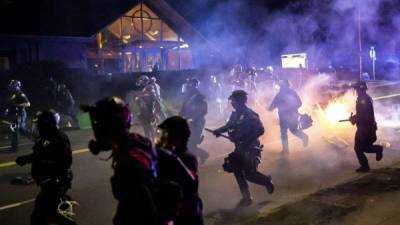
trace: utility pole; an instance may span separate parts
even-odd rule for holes
[[[373,80],[376,80],[375,69],[375,63],[377,59],[375,48],[376,47],[372,46],[370,48],[369,55],[372,61],[372,68],[373,76]]]
[[[361,28],[362,30],[361,23],[361,0],[357,0],[358,2],[358,21],[358,33],[359,51],[359,77],[361,81],[362,79],[362,68],[363,70],[362,61],[363,63],[362,56],[362,45]]]

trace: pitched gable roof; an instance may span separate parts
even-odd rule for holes
[[[0,0],[0,18],[1,24],[0,35],[18,35],[41,36],[83,37],[91,37],[141,2],[140,0],[66,0],[43,0],[39,1],[31,0]],[[181,16],[163,0],[144,0],[143,2],[154,11],[174,30],[180,34],[185,40],[204,41],[205,39]]]

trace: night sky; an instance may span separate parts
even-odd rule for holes
[[[303,51],[311,51],[317,57],[327,61],[323,58],[341,59],[340,63],[354,61],[354,55],[357,50],[357,32],[355,0],[208,0],[165,0],[208,40],[218,46],[222,52],[229,54],[234,59],[236,55],[247,55],[250,50],[255,61],[263,64],[267,61],[274,60],[279,60],[278,54]],[[100,0],[42,0],[40,5],[33,1],[11,0],[0,0],[1,33],[44,35],[77,36],[81,37],[94,35],[114,18],[118,17],[135,2],[130,1]],[[360,0],[364,4],[363,13],[363,38],[367,46],[373,44],[377,46],[379,51],[389,55],[400,50],[400,15],[400,7],[399,0]]]

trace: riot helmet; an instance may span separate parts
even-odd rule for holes
[[[88,112],[90,116],[93,131],[94,131],[95,140],[91,141],[90,150],[95,154],[101,151],[111,150],[111,141],[116,138],[121,138],[127,135],[132,124],[133,120],[133,116],[129,109],[127,104],[121,99],[117,97],[108,97],[100,100],[96,102],[95,106],[90,106],[84,105],[80,107],[84,112]]]
[[[188,141],[191,134],[191,133],[187,120],[180,116],[172,116],[163,121],[158,127],[159,130],[164,133],[161,138],[160,142],[167,142],[173,140],[180,140],[182,141],[184,145],[186,145]]]
[[[137,79],[136,84],[137,86],[142,87],[148,85],[150,82],[150,78],[146,75],[142,75]]]
[[[37,112],[33,121],[36,125],[39,133],[42,136],[46,136],[51,135],[54,131],[58,129],[60,120],[60,114],[55,111],[51,109],[47,110],[43,110]]]
[[[11,91],[18,91],[20,90],[22,85],[20,81],[18,80],[11,80],[8,86]]]
[[[290,84],[288,80],[286,79],[282,79],[280,80],[279,80],[278,84],[280,88],[289,88],[290,86]]]
[[[200,84],[200,81],[198,79],[194,78],[190,78],[187,82],[187,83],[189,87],[198,88]]]
[[[233,91],[231,95],[230,95],[228,99],[232,101],[232,100],[237,101],[241,103],[246,103],[247,101],[247,92],[246,92],[243,90],[237,90]]]
[[[365,81],[360,81],[352,85],[353,88],[357,90],[366,90],[368,89],[367,84]]]

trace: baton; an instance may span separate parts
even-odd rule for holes
[[[337,121],[339,122],[347,122],[351,120],[349,119],[343,119],[341,120]],[[354,116],[353,115],[353,112],[352,111],[350,117]]]
[[[228,136],[223,134],[220,134],[219,136],[230,140],[232,139]],[[208,128],[204,128],[204,130],[209,131],[207,132],[213,133],[214,131]]]
[[[260,146],[254,146],[253,148],[257,150],[262,151],[262,149],[264,146],[262,145]],[[231,141],[232,141],[230,137],[226,135],[222,134],[218,135],[222,137],[223,137]],[[204,130],[209,131],[207,132],[213,133],[213,130],[212,130],[208,128],[204,128]]]

